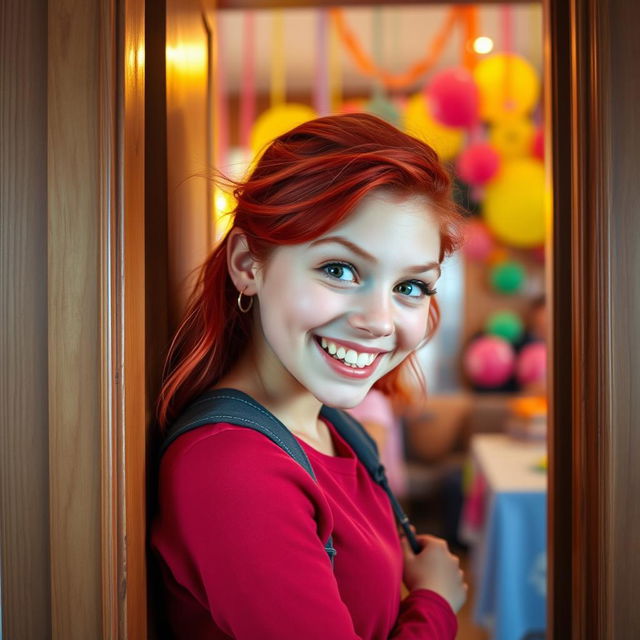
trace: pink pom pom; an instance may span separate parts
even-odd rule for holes
[[[543,161],[544,161],[544,132],[542,127],[538,128],[533,137],[531,151],[533,156]]]
[[[473,219],[467,223],[465,230],[465,240],[463,246],[463,251],[466,257],[472,260],[479,261],[484,261],[488,258],[492,251],[494,246],[494,242],[490,233],[484,224],[477,220]]]
[[[496,150],[488,143],[475,143],[466,148],[458,158],[456,170],[461,179],[473,186],[479,186],[484,184],[493,178],[498,171],[500,164],[500,156]]]
[[[546,345],[542,342],[533,342],[523,347],[518,356],[516,376],[520,384],[524,385],[539,382],[544,382],[546,375]]]
[[[425,94],[430,104],[433,117],[442,124],[451,127],[470,127],[478,120],[479,100],[479,93],[478,88],[470,72],[463,68],[445,70],[435,75],[425,89]]]
[[[486,388],[498,387],[505,383],[513,373],[515,358],[511,345],[503,339],[495,336],[483,336],[474,340],[469,346],[464,357],[464,364],[465,370],[470,379],[478,386]]]

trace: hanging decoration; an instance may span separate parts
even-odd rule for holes
[[[490,129],[489,140],[494,149],[506,160],[530,155],[533,141],[535,134],[535,127],[529,118],[521,117],[515,117],[513,118],[507,118],[494,124]]]
[[[493,288],[500,293],[511,295],[517,293],[522,289],[525,279],[525,271],[522,265],[515,261],[506,261],[497,264],[491,269],[490,276],[490,281]]]
[[[277,137],[297,126],[307,121],[317,117],[317,112],[306,104],[286,103],[286,70],[284,50],[284,24],[282,10],[275,10],[273,14],[272,34],[271,84],[270,89],[271,107],[257,118],[252,128],[250,136],[250,145],[254,165],[268,144]]]
[[[483,120],[497,122],[510,117],[526,115],[532,111],[539,99],[540,91],[540,81],[534,69],[528,61],[516,54],[497,53],[483,59],[477,64],[473,73],[480,95],[480,115]]]
[[[396,126],[400,126],[400,114],[397,108],[393,103],[386,95],[384,88],[377,79],[373,79],[372,97],[365,107],[366,111],[379,117]],[[384,45],[383,38],[383,19],[381,7],[375,7],[373,11],[373,31],[372,35],[374,59],[377,65],[382,65]]]
[[[240,89],[239,122],[239,136],[241,147],[247,150],[250,146],[250,134],[252,125],[255,119],[255,106],[256,102],[255,89],[256,84],[255,77],[255,15],[252,9],[244,12],[243,26],[242,55],[242,65]]]
[[[472,260],[480,262],[485,261],[490,254],[494,246],[494,241],[492,236],[484,224],[476,218],[471,218],[466,225],[462,250],[466,257]]]
[[[485,187],[485,195],[482,208],[484,220],[496,237],[509,246],[528,248],[543,244],[545,237],[545,221],[544,217],[545,203],[545,183],[544,166],[537,160],[530,158],[522,158],[504,163],[498,176]]]
[[[444,69],[432,77],[425,89],[425,93],[431,108],[432,114],[437,121],[446,126],[470,128],[477,122],[479,99],[478,89],[471,73],[463,68]]]
[[[329,80],[328,21],[328,14],[326,9],[317,9],[316,26],[316,51],[314,89],[314,104],[316,112],[320,115],[328,115],[330,111]]]
[[[511,311],[497,311],[490,315],[485,325],[485,331],[489,334],[503,338],[512,344],[517,342],[522,337],[524,330],[524,326],[520,317],[515,313]]]
[[[544,342],[538,341],[524,346],[518,356],[516,367],[516,374],[518,381],[521,385],[525,385],[544,382],[546,378],[547,351]]]
[[[457,24],[462,25],[465,30],[465,36],[463,40],[463,57],[465,66],[470,69],[475,65],[476,55],[471,48],[466,47],[467,42],[473,41],[477,27],[477,7],[452,7],[448,11],[444,24],[431,42],[428,50],[424,57],[402,73],[391,73],[380,67],[365,51],[363,47],[353,32],[348,26],[343,10],[338,8],[332,9],[330,14],[340,39],[356,65],[363,74],[375,77],[386,89],[405,89],[413,86],[436,65]]]
[[[465,352],[463,361],[464,365],[464,370],[473,383],[480,387],[487,388],[499,387],[505,383],[513,374],[515,363],[515,355],[512,347],[509,342],[499,337],[491,335],[478,337],[470,343]]]
[[[467,183],[474,186],[481,186],[485,184],[495,177],[499,170],[501,161],[500,156],[494,147],[487,143],[483,142],[480,142],[470,145],[459,154],[456,166],[456,170],[461,179]]]

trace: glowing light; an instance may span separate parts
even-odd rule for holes
[[[233,195],[220,189],[216,189],[214,193],[214,206],[215,242],[220,242],[224,237],[230,228],[233,222],[233,212],[236,204]]]
[[[480,36],[475,39],[473,43],[473,48],[476,53],[481,54],[486,54],[492,51],[494,44],[492,39],[488,37],[484,36]]]
[[[207,60],[207,53],[204,45],[194,44],[184,44],[177,46],[166,46],[166,60],[168,65],[178,67],[183,70],[199,71],[206,68]]]

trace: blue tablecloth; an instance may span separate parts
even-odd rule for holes
[[[480,522],[475,522],[471,537],[472,547],[475,582],[474,618],[477,623],[491,631],[493,640],[525,640],[543,638],[546,625],[546,590],[547,574],[546,551],[547,523],[546,474],[535,467],[544,453],[544,444],[519,442],[500,434],[484,434],[474,437],[472,444],[475,474],[481,474],[482,499],[484,514]]]
[[[477,622],[492,630],[495,640],[522,640],[530,633],[543,633],[546,625],[546,493],[498,493],[489,498],[484,548],[479,556],[483,563],[478,572],[479,583],[474,615]]]

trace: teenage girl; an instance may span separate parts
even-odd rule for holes
[[[347,410],[360,403],[372,386],[397,399],[421,391],[413,384],[413,355],[435,331],[439,315],[434,295],[442,261],[460,245],[462,218],[451,201],[449,177],[431,148],[372,115],[354,114],[317,118],[279,137],[267,148],[249,177],[234,189],[237,202],[233,226],[202,267],[199,280],[169,352],[157,417],[165,429],[196,396],[209,389],[231,388],[247,393],[288,427],[310,458],[317,482],[284,451],[261,433],[222,422],[197,428],[179,437],[163,455],[159,473],[158,512],[152,524],[151,542],[161,570],[167,614],[175,637],[193,640],[201,638],[256,640],[454,639],[457,627],[456,614],[465,600],[467,588],[457,559],[437,537],[418,535],[422,550],[416,555],[398,534],[388,499],[329,422],[318,415],[323,404]],[[337,552],[333,568],[323,545],[330,534]],[[409,593],[401,599],[402,581]]]

